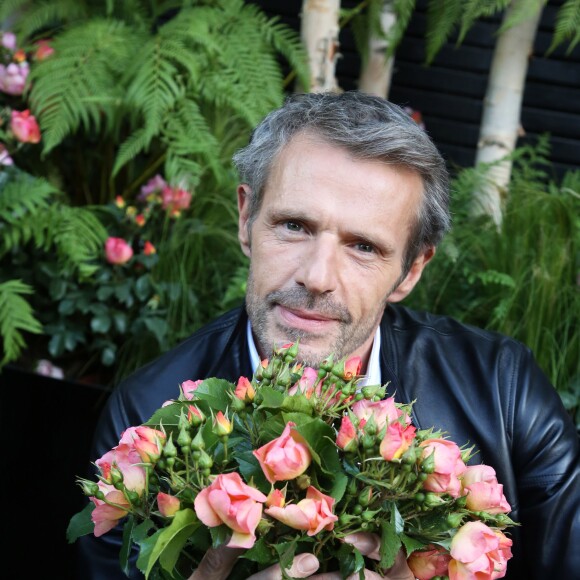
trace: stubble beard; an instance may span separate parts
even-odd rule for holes
[[[262,355],[269,356],[273,348],[289,342],[300,340],[298,361],[307,366],[316,367],[331,353],[336,361],[354,353],[374,332],[381,318],[387,303],[388,294],[378,307],[375,315],[361,320],[355,321],[345,305],[339,303],[330,296],[313,294],[301,285],[290,289],[272,291],[263,298],[256,294],[253,274],[251,267],[248,277],[246,300],[246,307],[258,349]],[[294,309],[312,310],[323,315],[337,319],[338,329],[337,335],[330,341],[326,351],[322,352],[316,347],[309,347],[309,341],[325,339],[325,335],[312,333],[280,324],[272,320],[272,312],[276,305]]]

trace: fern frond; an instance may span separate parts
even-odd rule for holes
[[[580,41],[580,0],[567,0],[558,11],[554,28],[554,34],[552,42],[547,52],[549,54],[562,43],[569,42],[567,54],[570,54],[575,47]]]
[[[34,291],[32,287],[17,280],[9,280],[0,284],[0,335],[3,341],[3,355],[0,364],[0,368],[7,363],[16,360],[26,345],[22,332],[37,334],[42,333],[42,324],[34,317],[32,308],[23,295],[32,294]]]
[[[411,19],[415,9],[416,0],[395,0],[393,4],[393,9],[397,18],[393,27],[388,36],[389,45],[387,51],[387,58],[393,56],[396,50],[403,38]]]
[[[110,131],[123,94],[119,81],[122,71],[126,70],[135,50],[139,50],[141,36],[133,31],[130,35],[124,23],[95,19],[79,25],[59,35],[54,41],[55,54],[33,67],[30,77],[32,82],[31,103],[41,125],[43,137],[43,155],[60,143],[68,135],[74,133],[81,125],[88,133],[99,131],[104,122],[108,124],[106,128]]]
[[[463,4],[462,0],[430,0],[427,7],[426,53],[426,62],[430,64],[454,30],[461,17]]]
[[[512,0],[466,0],[463,4],[463,9],[461,17],[461,24],[457,40],[457,45],[460,45],[464,40],[467,33],[475,21],[483,17],[490,17],[506,9]]]
[[[499,29],[497,33],[499,34],[513,27],[541,11],[548,0],[512,0],[510,4],[510,10]]]
[[[116,176],[123,166],[140,153],[147,150],[152,140],[155,136],[153,130],[149,127],[145,127],[136,130],[121,144],[112,170],[112,177]]]
[[[3,174],[2,193],[0,197],[0,257],[19,244],[24,244],[34,237],[35,222],[43,222],[42,214],[47,210],[51,201],[58,192],[52,185],[40,178],[35,178],[23,172],[7,172]]]

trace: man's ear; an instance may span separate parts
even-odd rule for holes
[[[399,302],[408,296],[420,279],[423,271],[425,267],[435,254],[436,250],[434,246],[431,246],[424,250],[414,261],[409,271],[403,280],[393,291],[388,298],[388,302],[394,303]]]
[[[249,216],[250,197],[252,193],[250,187],[246,184],[240,184],[237,189],[239,219],[238,226],[238,237],[242,251],[248,257],[250,257],[251,252],[249,220],[250,214]]]

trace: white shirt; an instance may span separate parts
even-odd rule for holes
[[[381,385],[381,375],[379,357],[381,342],[380,328],[377,328],[375,335],[371,352],[368,363],[367,374],[361,378],[358,384],[359,388],[366,385]],[[250,321],[248,319],[247,326],[247,337],[249,349],[249,355],[252,369],[256,369],[261,361],[260,357],[257,351],[252,332]]]

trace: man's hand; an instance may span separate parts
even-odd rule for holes
[[[240,549],[223,547],[209,549],[195,572],[190,576],[189,580],[225,580],[231,571],[239,555],[244,551]],[[295,557],[291,568],[287,570],[287,574],[295,578],[309,578],[313,580],[341,580],[340,572],[331,572],[312,576],[319,569],[319,563],[313,554],[303,553]],[[414,576],[407,565],[405,553],[401,550],[397,555],[394,565],[382,576],[369,570],[364,570],[365,580],[414,580]],[[380,538],[374,534],[361,532],[347,536],[345,542],[350,543],[364,555],[372,559],[379,560]],[[282,572],[279,565],[274,565],[251,576],[246,580],[283,580]],[[358,580],[359,574],[351,575],[347,580]]]

